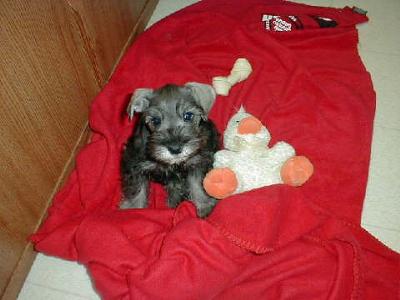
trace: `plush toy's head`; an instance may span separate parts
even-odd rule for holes
[[[258,148],[265,149],[270,141],[271,137],[269,131],[262,124],[259,120],[250,114],[245,111],[242,106],[239,111],[231,118],[224,133],[224,148],[233,151],[240,151],[246,149],[253,149]]]

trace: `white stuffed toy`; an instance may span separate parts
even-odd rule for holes
[[[285,142],[278,142],[271,148],[268,147],[271,137],[269,132],[265,126],[256,118],[245,111],[243,106],[230,120],[224,133],[224,146],[225,150],[218,151],[215,155],[214,168],[206,176],[204,180],[203,185],[208,194],[213,197],[219,199],[235,194],[270,185],[284,183],[293,186],[299,186],[309,179],[313,172],[313,166],[307,158],[303,156],[295,156],[295,151],[293,147]]]

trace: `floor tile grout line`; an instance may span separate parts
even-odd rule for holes
[[[399,135],[400,133],[400,128],[397,128],[389,126],[381,125],[379,121],[377,120],[375,120],[374,123],[374,128],[379,127],[381,129],[395,131],[399,131]]]
[[[357,49],[360,56],[365,56],[366,54],[375,55],[383,55],[391,57],[398,58],[400,55],[400,50],[377,50],[374,48],[370,47],[366,47],[365,44],[361,44],[361,42],[360,42]],[[358,37],[362,40],[366,38],[360,37],[360,33]]]
[[[71,295],[88,300],[92,300],[93,298],[86,296],[88,295],[84,295],[77,293],[68,291],[50,286],[42,284],[41,284],[27,280],[25,283],[42,288],[45,288],[54,291],[64,294]],[[93,293],[94,293],[97,295],[94,288],[92,288]]]
[[[358,49],[360,54],[362,55],[364,53],[369,53],[385,55],[396,56],[400,57],[400,50],[399,52],[385,51],[378,51],[376,50],[363,47],[360,49]]]
[[[90,283],[91,285],[91,279],[89,278],[86,280],[82,280],[76,281],[76,280],[73,282],[85,283],[83,284]],[[30,279],[27,279],[26,282],[29,282],[33,284],[43,284],[41,282]],[[73,271],[73,273],[76,273],[76,271]],[[59,268],[62,269],[62,267]]]
[[[374,227],[379,229],[383,229],[388,231],[395,232],[400,234],[400,229],[390,228],[385,227],[369,223],[370,222],[362,222],[361,225],[362,226]]]

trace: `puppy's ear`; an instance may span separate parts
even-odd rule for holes
[[[208,114],[211,109],[213,104],[214,104],[216,98],[216,94],[214,89],[211,85],[194,82],[190,82],[185,85],[186,89],[187,87],[196,101],[203,109],[206,115],[206,116],[203,117],[206,119]]]
[[[139,88],[140,89],[136,89],[132,96],[129,105],[128,103],[127,111],[129,118],[132,119],[134,115],[135,112],[143,112],[145,109],[149,107],[149,99],[153,92],[153,90],[151,89]]]

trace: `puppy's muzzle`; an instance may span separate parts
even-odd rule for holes
[[[175,155],[177,155],[181,153],[183,148],[183,146],[178,144],[179,145],[173,145],[167,146],[168,151],[172,154]]]

